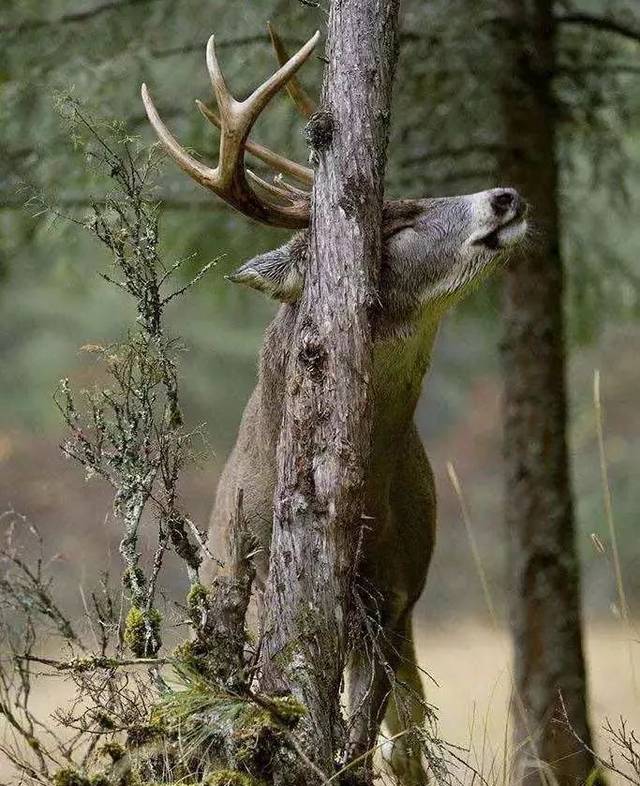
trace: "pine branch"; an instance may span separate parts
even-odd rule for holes
[[[6,33],[19,34],[33,30],[83,22],[93,19],[107,12],[119,10],[133,6],[157,2],[157,0],[114,0],[92,8],[63,15],[53,19],[38,19],[24,20],[16,24],[0,25],[0,33]]]
[[[206,38],[195,42],[191,42],[181,45],[167,48],[157,49],[151,49],[151,55],[156,59],[195,52],[202,54],[206,47]],[[216,50],[259,44],[271,44],[267,35],[261,33],[253,35],[239,38],[216,39]],[[287,39],[288,44],[298,47],[306,42],[298,37]]]
[[[608,33],[615,34],[636,42],[640,42],[640,29],[636,29],[610,17],[604,17],[584,12],[574,12],[576,13],[565,14],[556,18],[556,23],[563,25],[577,25],[590,27],[597,30]]]
[[[480,153],[494,155],[504,150],[504,145],[494,142],[479,142],[458,146],[449,146],[412,155],[402,160],[401,165],[403,168],[426,162],[431,162],[444,159],[453,158],[457,158]]]
[[[160,210],[174,210],[178,211],[197,210],[203,210],[215,212],[232,212],[224,203],[213,200],[194,198],[175,198],[158,195],[157,200]],[[89,209],[95,206],[102,207],[106,205],[109,197],[91,197],[87,195],[82,195],[75,197],[63,197],[55,200],[55,206],[61,208],[84,208]],[[28,200],[10,197],[0,198],[0,210],[24,210]]]
[[[615,64],[590,63],[576,66],[568,65],[561,65],[557,67],[556,71],[558,75],[582,76],[583,75],[594,74],[598,76],[611,75],[627,75],[640,73],[640,65],[623,63]]]

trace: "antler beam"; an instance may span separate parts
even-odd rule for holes
[[[285,172],[307,186],[313,185],[313,170],[295,162],[281,155],[258,143],[247,140],[244,146],[247,151],[277,172]],[[221,130],[221,121],[218,115],[200,100],[196,99],[196,104],[203,116],[217,128]]]

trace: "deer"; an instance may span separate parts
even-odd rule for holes
[[[380,638],[382,653],[372,663],[365,647],[355,646],[348,665],[348,709],[351,757],[371,751],[383,722],[394,740],[388,760],[398,781],[409,786],[422,786],[428,779],[416,737],[403,730],[424,725],[426,704],[413,638],[412,611],[424,588],[435,541],[436,521],[436,494],[431,467],[414,422],[414,415],[441,319],[448,310],[497,269],[527,233],[527,204],[514,188],[500,187],[460,196],[386,201],[383,214],[383,248],[376,307],[371,314],[373,342],[373,418],[371,452],[365,487],[363,540],[358,575],[383,634]],[[213,169],[182,148],[161,119],[147,87],[142,84],[142,97],[149,120],[166,153],[192,178],[248,218],[270,226],[298,230],[286,244],[251,258],[226,278],[259,291],[281,303],[275,317],[265,331],[257,383],[244,410],[237,439],[219,479],[210,525],[210,538],[215,543],[229,542],[239,490],[243,493],[244,515],[257,545],[255,552],[256,576],[254,592],[259,599],[267,581],[276,476],[276,452],[282,420],[287,363],[308,256],[308,231],[313,170],[248,139],[253,125],[274,96],[285,88],[304,117],[312,118],[317,109],[295,75],[314,50],[320,37],[318,32],[290,58],[276,32],[268,26],[280,68],[243,101],[236,100],[227,88],[216,54],[213,35],[206,46],[206,62],[219,113],[197,100],[197,108],[220,132],[219,162]],[[247,152],[278,174],[272,182],[266,181],[245,165]],[[407,694],[404,702],[390,700],[390,673]]]

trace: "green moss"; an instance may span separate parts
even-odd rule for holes
[[[112,786],[111,782],[106,775],[102,774],[97,774],[91,777],[90,782],[91,786]]]
[[[608,786],[608,782],[602,769],[595,767],[588,776],[585,782],[585,786]]]
[[[208,591],[206,587],[200,583],[196,583],[191,588],[187,596],[187,603],[190,610],[197,610],[201,604],[207,600],[208,596]]]
[[[195,640],[188,640],[178,645],[175,649],[173,655],[177,671],[182,674],[190,673],[194,676],[208,680],[214,681],[217,673],[215,662],[211,655],[210,648],[202,642]]]
[[[53,786],[91,786],[89,779],[84,776],[76,770],[69,768],[64,768],[57,771],[53,776]]]
[[[109,756],[114,763],[118,762],[124,757],[126,752],[123,746],[116,742],[110,741],[112,742],[107,742],[99,749],[102,755]]]
[[[242,773],[236,770],[220,770],[209,775],[203,782],[203,786],[260,786],[261,782],[246,773]]]
[[[292,725],[305,715],[307,711],[305,706],[291,695],[278,697],[269,697],[269,702],[273,705],[274,711],[278,718],[288,724]]]
[[[145,586],[146,580],[142,568],[137,567],[133,568],[129,568],[125,570],[122,576],[122,583],[126,589],[131,590],[134,584],[141,588]]]
[[[132,606],[125,621],[124,640],[131,651],[136,657],[146,657],[155,655],[159,647],[160,639],[160,626],[163,618],[157,609],[152,609],[146,612],[136,606]]]
[[[155,719],[146,724],[139,724],[130,726],[127,731],[127,744],[138,747],[147,744],[163,736],[166,730],[163,721],[159,719]]]

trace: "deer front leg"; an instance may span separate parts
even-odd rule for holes
[[[386,706],[391,688],[391,678],[397,665],[397,658],[391,648],[385,646],[384,653],[378,652],[365,633],[352,653],[348,669],[348,695],[349,745],[347,753],[347,760],[352,761],[369,753],[375,748],[380,727],[385,714]],[[364,759],[361,765],[365,771],[365,781],[370,782],[372,778],[372,766],[373,754]]]
[[[428,778],[423,765],[423,757],[419,739],[412,729],[417,730],[424,726],[426,715],[426,706],[423,685],[416,659],[411,616],[407,615],[405,628],[403,634],[398,667],[396,671],[397,688],[390,697],[384,719],[384,724],[390,737],[402,734],[392,742],[391,754],[388,760],[397,782],[403,786],[426,786]],[[401,733],[408,730],[407,734]]]
[[[371,778],[373,754],[383,719],[390,701],[397,702],[396,689],[397,681],[404,672],[403,660],[406,649],[406,633],[410,626],[410,609],[405,606],[400,615],[392,614],[393,623],[386,622],[380,627],[380,617],[363,626],[363,630],[352,653],[348,670],[348,708],[350,729],[348,759],[352,761],[371,752],[364,760],[365,773]]]
[[[421,729],[425,722],[426,708],[423,687],[415,655],[410,610],[407,610],[393,627],[387,628],[374,644],[367,635],[360,637],[361,644],[352,654],[349,670],[349,715],[351,724],[349,761],[374,750],[383,718],[390,737],[401,734],[392,742],[391,754],[386,758],[399,786],[426,786],[429,780],[424,767],[420,741],[414,730]],[[363,763],[370,779],[372,773],[372,754]]]

